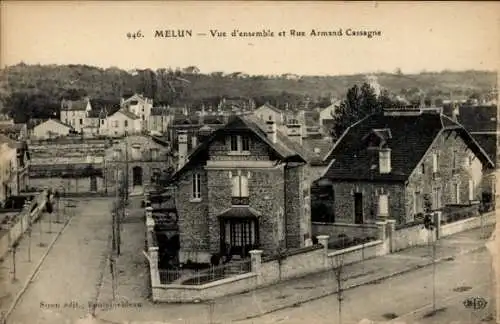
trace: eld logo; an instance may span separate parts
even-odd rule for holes
[[[484,309],[488,303],[484,298],[480,297],[470,297],[466,299],[465,299],[463,303],[466,308],[477,310]]]

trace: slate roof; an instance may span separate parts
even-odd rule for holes
[[[420,115],[391,115],[377,114],[371,115],[354,124],[346,130],[325,159],[331,162],[324,176],[329,179],[336,180],[395,181],[405,181],[416,167],[426,153],[436,137],[443,131],[454,130],[458,132],[478,157],[489,166],[494,165],[486,153],[463,127],[446,116],[438,113],[424,113]],[[373,164],[378,164],[378,152],[367,150],[367,144],[361,140],[374,129],[390,129],[392,137],[387,140],[387,145],[391,150],[391,174],[379,174],[378,168],[372,169]]]
[[[86,110],[86,109],[88,102],[86,99],[82,99],[80,100],[63,100],[62,110],[69,111],[82,111]]]
[[[497,130],[497,106],[463,106],[459,108],[459,112],[458,121],[470,132],[488,132]]]
[[[334,143],[331,139],[319,138],[308,138],[303,138],[303,146],[308,148],[308,151],[312,151],[309,155],[310,159],[310,163],[314,165],[323,165],[328,163],[324,160],[327,155],[332,148]],[[319,151],[317,154],[314,149],[318,149]]]
[[[208,158],[208,148],[211,143],[218,138],[225,137],[230,133],[239,134],[243,132],[250,132],[257,136],[262,142],[266,143],[271,150],[277,157],[278,159],[295,162],[306,163],[308,160],[307,152],[299,144],[290,140],[278,130],[276,143],[273,143],[268,137],[265,131],[265,122],[254,116],[233,116],[227,124],[213,132],[206,140],[199,144],[196,148],[188,157],[185,165],[172,176],[174,180],[190,166],[199,161]]]
[[[498,135],[496,134],[471,134],[472,136],[483,149],[490,158],[495,165],[496,165],[497,157],[497,139]]]

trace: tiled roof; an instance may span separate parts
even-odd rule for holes
[[[308,148],[311,153],[310,154],[311,164],[327,164],[324,160],[326,156],[333,147],[333,143],[332,139],[326,138],[308,138],[303,138],[303,146]]]
[[[118,110],[118,112],[122,113],[122,114],[131,119],[139,119],[139,117],[133,113],[131,112],[126,109],[122,108],[123,109]]]
[[[459,112],[458,121],[470,132],[483,132],[496,131],[497,127],[497,106],[463,106],[459,108]]]
[[[484,151],[463,127],[442,114],[432,113],[427,113],[419,115],[395,115],[389,116],[382,114],[371,115],[349,127],[325,159],[332,161],[324,177],[334,180],[388,180],[405,181],[421,160],[437,136],[444,130],[454,130],[458,132],[470,147],[481,159],[485,163],[491,166],[492,162]],[[377,167],[374,171],[372,166],[378,163],[378,154],[367,149],[367,144],[361,140],[374,129],[390,129],[392,137],[387,140],[387,145],[391,150],[391,174],[380,174]]]

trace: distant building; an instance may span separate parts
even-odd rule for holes
[[[265,104],[259,107],[255,110],[253,114],[257,117],[264,121],[273,121],[278,124],[284,124],[285,120],[283,112],[277,108],[273,106],[268,103],[265,103]]]
[[[151,111],[153,107],[153,99],[147,98],[139,94],[135,94],[127,99],[122,98],[120,104],[121,109],[125,109],[139,117],[142,129],[147,130],[149,129],[148,122],[151,115]]]
[[[50,139],[63,136],[68,136],[73,129],[73,127],[62,122],[62,121],[55,119],[50,119],[37,125],[33,128],[31,137],[37,139]]]
[[[106,126],[106,132],[108,136],[113,137],[119,137],[126,136],[132,134],[136,134],[141,133],[143,129],[142,126],[143,125],[142,120],[138,116],[124,108],[122,108],[110,116],[108,116],[105,122]]]
[[[168,126],[171,120],[172,116],[169,112],[168,107],[153,107],[150,114],[148,124],[148,130],[155,132],[163,133],[167,132]]]
[[[90,99],[87,97],[80,100],[75,100],[75,101],[63,99],[61,103],[61,109],[60,118],[63,123],[69,125],[74,128],[76,132],[81,133],[86,124],[85,120],[87,116],[87,112],[92,110]]]

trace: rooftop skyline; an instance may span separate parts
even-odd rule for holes
[[[333,3],[215,2],[48,2],[23,2],[3,1],[1,15],[1,66],[12,65],[22,62],[29,64],[86,64],[105,68],[114,66],[128,70],[135,69],[197,66],[203,73],[220,72],[241,72],[251,74],[271,74],[330,75],[401,71],[405,73],[418,73],[424,71],[463,70],[498,70],[499,63],[500,15],[500,4],[483,2],[427,3]],[[226,31],[229,35],[235,28],[244,33],[268,30],[275,32],[275,37],[211,38],[210,30]],[[286,31],[289,36],[292,29],[309,34],[312,29],[319,31],[336,31],[343,29],[344,37],[277,37],[279,31]],[[155,30],[191,30],[192,38],[154,38]],[[348,28],[355,30],[380,31],[382,35],[371,38],[360,36],[344,36]],[[125,34],[140,31],[145,38],[128,39]],[[203,32],[208,36],[196,36]]]

